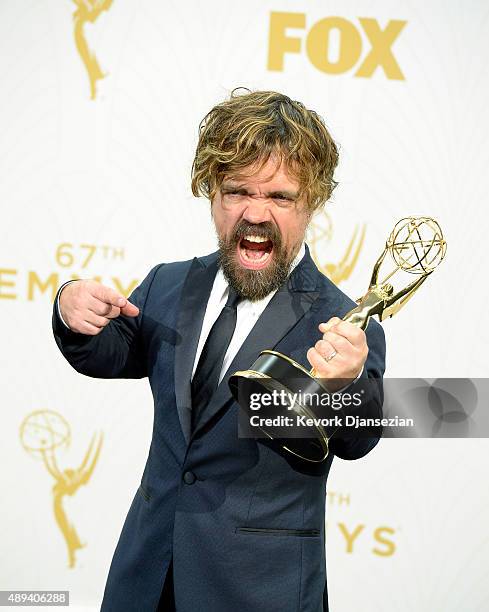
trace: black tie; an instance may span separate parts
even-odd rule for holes
[[[235,330],[237,315],[237,305],[241,297],[229,286],[229,294],[226,304],[212,327],[203,348],[191,383],[192,401],[192,431],[218,386],[220,374],[225,355]]]

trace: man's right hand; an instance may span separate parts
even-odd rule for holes
[[[118,292],[95,281],[89,280],[80,280],[69,284],[64,287],[59,297],[59,304],[61,315],[66,323],[72,331],[88,335],[98,335],[110,321],[122,315],[136,317],[139,313],[139,309]]]

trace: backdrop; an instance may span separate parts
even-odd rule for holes
[[[72,277],[93,278],[128,294],[156,263],[190,258],[216,250],[208,202],[190,195],[190,171],[200,118],[238,86],[282,91],[321,113],[341,149],[337,191],[311,229],[310,242],[317,263],[353,298],[365,292],[373,263],[395,221],[407,215],[431,215],[441,223],[448,243],[447,259],[400,316],[385,323],[389,377],[485,377],[489,331],[483,321],[489,294],[485,275],[489,185],[488,118],[489,7],[483,1],[334,1],[160,2],[156,0],[1,0],[0,5],[0,197],[1,213],[0,270],[2,419],[0,453],[2,495],[0,589],[69,589],[73,609],[96,610],[100,604],[108,568],[130,502],[141,477],[151,438],[153,410],[148,381],[96,381],[76,374],[58,353],[50,328],[52,300],[60,283]],[[335,460],[328,483],[327,536],[328,579],[332,611],[474,611],[487,609],[489,598],[487,440],[383,440],[367,458],[352,462]]]

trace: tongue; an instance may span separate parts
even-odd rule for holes
[[[260,251],[262,252],[271,250],[272,243],[269,239],[265,242],[255,242],[249,241],[243,238],[241,241],[241,246],[247,250]]]

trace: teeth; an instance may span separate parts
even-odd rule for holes
[[[263,242],[267,242],[269,239],[264,237],[252,235],[248,235],[244,237],[247,240],[251,242],[259,243]]]

